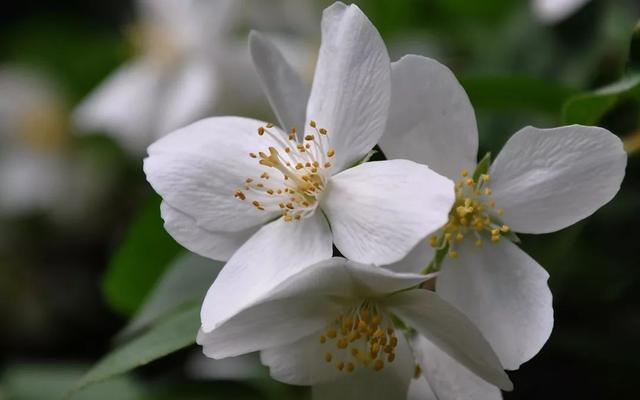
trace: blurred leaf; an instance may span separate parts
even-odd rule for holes
[[[164,230],[162,220],[160,216],[160,198],[154,195],[153,199],[147,203],[131,226],[122,244],[110,262],[104,281],[104,291],[109,304],[117,311],[126,315],[131,315],[137,310],[160,276],[165,270],[169,262],[175,258],[181,248]]]
[[[636,72],[640,72],[640,20],[635,27],[633,31],[630,46],[628,63],[628,67],[630,71]]]
[[[2,393],[5,397],[0,396],[1,399],[22,400],[62,399],[66,391],[70,389],[75,381],[81,377],[86,368],[80,366],[63,364],[49,364],[45,365],[19,365],[9,366],[4,373],[2,381]],[[97,384],[76,396],[76,400],[108,400],[116,398],[120,400],[137,400],[143,398],[143,389],[131,379],[125,376]]]
[[[489,0],[479,1],[457,0],[435,0],[436,4],[454,15],[466,17],[473,21],[481,21],[485,23],[495,24],[501,20],[511,12],[513,8],[518,3],[511,0]]]
[[[563,108],[563,123],[570,124],[597,125],[602,121],[603,117],[623,101],[630,98],[637,97],[640,92],[640,21],[634,29],[631,36],[627,66],[627,75],[622,77],[616,82],[590,92],[579,94],[567,100]]]
[[[111,352],[100,361],[79,381],[75,384],[72,390],[67,393],[67,399],[78,399],[77,395],[85,388],[124,373],[170,354],[195,343],[196,334],[200,324],[200,303],[190,305],[157,323],[147,332]]]
[[[506,76],[494,77],[466,76],[461,78],[461,82],[475,108],[482,109],[517,110],[525,110],[551,114],[559,114],[565,100],[576,93],[574,89],[566,87],[556,83],[525,76]]]
[[[201,303],[208,289],[225,263],[204,258],[189,252],[177,258],[163,275],[138,312],[122,332],[121,335],[128,336],[145,328],[167,314],[190,303]]]
[[[0,53],[13,62],[20,62],[41,67],[56,75],[67,87],[71,96],[71,101],[75,102],[87,93],[112,70],[126,58],[126,47],[119,36],[104,29],[100,29],[92,25],[80,24],[77,20],[48,16],[46,17],[36,17],[13,27],[2,38]]]
[[[633,74],[617,82],[594,91],[578,95],[571,98],[565,103],[563,110],[563,123],[570,124],[597,125],[601,119],[621,101],[629,97],[636,96],[640,91],[640,74]]]

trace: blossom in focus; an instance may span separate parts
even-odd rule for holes
[[[363,263],[392,263],[404,257],[416,243],[443,225],[453,201],[453,183],[421,164],[404,160],[360,163],[382,136],[386,124],[390,98],[390,62],[381,36],[358,7],[337,3],[325,10],[322,23],[323,39],[310,95],[298,76],[271,42],[255,32],[251,36],[250,45],[264,85],[281,126],[242,117],[216,117],[203,120],[171,133],[150,146],[144,164],[147,179],[163,199],[161,210],[167,231],[187,249],[209,258],[228,261],[208,292],[202,310],[202,330],[208,333],[300,269],[332,256],[333,244],[347,257]]]
[[[506,369],[516,369],[539,351],[550,335],[553,324],[552,296],[547,284],[548,273],[513,242],[518,240],[513,232],[541,234],[565,228],[587,217],[611,200],[618,191],[625,172],[626,158],[620,139],[603,128],[574,125],[550,129],[524,128],[511,137],[490,167],[476,164],[478,137],[474,111],[465,92],[449,69],[434,60],[409,55],[392,64],[392,99],[387,131],[380,144],[388,159],[403,158],[427,164],[439,173],[456,181],[456,199],[444,228],[416,247],[405,259],[390,268],[407,272],[422,271],[428,265],[439,272],[436,284],[436,292],[464,313],[476,324],[495,350]],[[456,362],[438,350],[417,340],[413,346],[423,354],[425,375],[435,393],[442,399],[484,392],[482,398],[500,398],[499,391],[462,370]]]
[[[540,21],[551,24],[560,22],[573,14],[590,1],[591,0],[532,0],[532,8],[535,15]]]
[[[243,106],[245,110],[261,104],[257,81],[245,42],[241,44],[234,39],[233,31],[244,23],[243,12],[254,7],[250,0],[138,0],[139,21],[128,30],[128,36],[138,55],[126,63],[110,76],[83,101],[74,112],[74,124],[82,131],[103,131],[115,137],[125,149],[136,155],[142,154],[148,145],[166,133],[211,114]],[[311,60],[305,47],[299,42],[282,39],[288,51],[300,55],[296,60],[301,66]],[[290,7],[289,1],[269,2],[274,9],[292,9],[306,17],[312,13],[308,2],[301,2],[295,7]],[[270,22],[275,27],[295,19],[291,17]]]
[[[36,212],[49,212],[60,204],[67,188],[65,184],[69,168],[66,151],[68,143],[67,123],[65,103],[58,87],[45,76],[26,67],[18,66],[2,66],[0,72],[0,149],[0,214],[12,215]]]
[[[430,343],[482,378],[508,391],[513,387],[492,349],[469,319],[434,293],[417,287],[432,275],[397,273],[371,265],[363,265],[340,258],[333,258],[304,269],[281,283],[251,306],[237,313],[212,331],[199,333],[198,341],[207,357],[224,358],[260,350],[262,363],[269,367],[272,378],[289,384],[313,386],[314,399],[396,399],[407,398],[410,383],[416,372],[415,357],[404,335],[408,332]]]

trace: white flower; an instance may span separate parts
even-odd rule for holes
[[[59,204],[64,192],[66,175],[70,170],[65,152],[68,139],[64,100],[57,86],[45,76],[24,66],[4,66],[0,70],[0,148],[0,214],[11,215],[32,212],[50,212]]]
[[[281,124],[291,130],[295,123],[304,121],[306,102],[307,129],[287,133],[271,124],[241,117],[217,117],[204,120],[172,133],[150,146],[144,166],[148,181],[163,198],[161,210],[167,231],[189,250],[210,258],[228,261],[206,296],[202,314],[203,330],[209,331],[250,304],[299,269],[331,256],[333,243],[347,257],[365,263],[391,263],[403,258],[416,243],[445,224],[454,196],[452,182],[417,163],[403,160],[369,162],[350,167],[366,156],[382,135],[386,124],[390,97],[390,63],[382,38],[358,7],[337,3],[325,10],[323,20],[323,39],[312,89],[308,101],[304,86],[287,86],[284,79],[295,74],[272,45],[259,35],[252,34],[251,45]]]
[[[139,23],[129,30],[131,41],[140,54],[122,66],[93,92],[74,112],[75,125],[83,131],[103,131],[114,136],[127,150],[137,155],[156,139],[173,130],[204,117],[241,103],[254,108],[262,96],[255,89],[257,82],[245,42],[238,46],[232,35],[234,27],[241,24],[243,8],[250,7],[249,1],[227,0],[138,0]],[[289,46],[303,54],[301,62],[308,61],[303,48],[292,42]],[[287,6],[288,2],[279,1],[280,6]]]
[[[415,359],[400,327],[406,325],[412,328],[413,335],[427,341],[482,378],[506,390],[512,389],[511,383],[491,348],[475,326],[461,313],[441,299],[434,292],[415,288],[432,276],[417,274],[397,273],[371,265],[363,265],[340,258],[333,258],[304,269],[278,285],[253,305],[235,314],[223,324],[212,330],[200,330],[197,340],[206,355],[213,358],[224,358],[260,350],[262,363],[269,367],[272,378],[289,384],[313,386],[314,398],[325,399],[407,399],[409,384],[416,372]]]
[[[535,15],[540,21],[551,24],[559,22],[567,18],[589,2],[591,0],[532,0],[532,8]]]
[[[524,128],[509,139],[487,172],[474,179],[478,138],[474,112],[466,94],[451,72],[437,61],[417,56],[407,56],[392,64],[392,100],[387,132],[381,141],[381,148],[389,159],[399,157],[425,163],[441,174],[456,180],[456,201],[446,226],[430,240],[432,245],[451,254],[442,263],[436,286],[436,292],[467,315],[480,329],[495,350],[506,369],[516,369],[538,352],[550,335],[553,323],[552,297],[547,285],[548,273],[510,240],[511,231],[538,234],[552,232],[566,227],[590,215],[613,198],[619,189],[627,162],[621,141],[607,130],[598,127],[570,126],[551,129]],[[453,361],[425,347],[424,369],[435,393],[444,398],[453,390],[462,393],[493,393],[488,398],[499,397],[499,390],[476,385],[478,380],[468,376]],[[415,272],[424,269],[434,255],[434,248],[421,242],[406,259],[391,267],[398,270]]]

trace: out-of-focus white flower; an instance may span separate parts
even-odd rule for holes
[[[534,13],[540,21],[551,24],[559,22],[567,18],[578,10],[591,0],[532,0],[531,5]]]
[[[310,95],[274,45],[255,32],[251,37],[252,51],[277,116],[288,132],[272,124],[241,117],[216,117],[203,120],[167,135],[149,147],[149,157],[143,162],[147,179],[163,199],[161,210],[167,231],[180,243],[194,252],[213,259],[229,260],[211,287],[204,301],[202,317],[203,330],[210,331],[299,269],[331,256],[333,243],[347,257],[365,263],[391,263],[403,258],[417,242],[443,225],[453,201],[453,183],[423,165],[404,160],[357,163],[366,156],[383,134],[386,123],[391,91],[389,57],[379,33],[357,6],[337,3],[324,11],[322,45]]]
[[[61,203],[61,198],[64,194],[66,177],[69,170],[66,155],[66,147],[68,143],[67,122],[65,103],[56,85],[44,76],[25,67],[13,66],[0,67],[0,214],[11,215],[33,212],[47,212]]]
[[[261,361],[268,366],[272,377],[288,384],[313,386],[314,399],[407,399],[409,385],[416,372],[415,358],[404,336],[406,332],[429,343],[484,379],[508,391],[512,385],[493,350],[468,318],[431,291],[416,288],[431,276],[419,274],[397,273],[376,266],[360,264],[335,257],[301,270],[265,294],[251,306],[239,311],[218,327],[208,331],[201,330],[197,338],[206,356],[214,358],[224,358],[261,350]],[[213,312],[211,305],[202,312]]]
[[[567,227],[590,215],[613,198],[618,191],[625,172],[626,157],[621,140],[603,128],[576,125],[550,129],[525,128],[513,135],[486,172],[475,174],[478,140],[474,111],[464,90],[449,69],[433,60],[417,56],[408,56],[392,64],[392,99],[387,131],[380,144],[388,158],[406,158],[427,164],[440,173],[456,181],[456,200],[445,227],[427,243],[420,243],[406,259],[390,267],[397,270],[415,272],[425,269],[436,253],[443,257],[436,285],[436,292],[463,312],[477,325],[495,350],[506,369],[516,369],[539,351],[550,335],[553,324],[552,296],[547,285],[548,273],[512,242],[512,231],[537,234],[551,232]],[[418,340],[413,346],[424,354],[422,365],[431,386],[440,398],[500,398],[499,390],[472,376],[444,354]]]
[[[139,55],[121,67],[94,91],[75,111],[74,121],[78,128],[85,131],[103,131],[114,136],[123,146],[134,154],[141,154],[149,144],[170,131],[213,113],[248,110],[262,104],[255,74],[245,41],[241,43],[232,35],[247,22],[247,11],[264,2],[245,0],[139,0],[139,23],[129,31]],[[301,65],[313,61],[307,48],[296,40],[281,40]],[[312,14],[310,3],[305,0],[295,7],[290,7],[289,1],[268,2],[270,8],[287,10],[288,20],[296,20],[290,10],[302,10]],[[262,22],[285,32],[287,27],[282,25],[283,19],[268,19],[260,17]]]

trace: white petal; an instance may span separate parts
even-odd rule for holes
[[[330,222],[336,247],[348,258],[359,262],[380,265],[392,263],[404,257],[422,239],[442,226],[447,220],[447,216],[454,200],[453,182],[435,173],[425,166],[406,160],[392,160],[365,163],[349,169],[332,177],[327,188],[321,205]]]
[[[480,332],[467,317],[451,305],[444,301],[435,293],[428,290],[411,290],[398,293],[388,298],[385,303],[389,309],[406,323],[435,344],[442,350],[476,374],[489,382],[507,390],[512,390],[512,384],[503,369],[498,358]]]
[[[428,384],[439,399],[478,400],[502,400],[502,395],[498,388],[482,380],[453,359],[421,335],[414,335],[411,340],[411,346]]]
[[[421,240],[409,253],[406,257],[392,264],[387,265],[384,267],[397,272],[419,273],[426,268],[433,258],[435,254],[435,249],[430,244],[428,239],[426,240]]]
[[[546,271],[524,252],[507,239],[494,244],[485,244],[481,250],[469,244],[460,249],[458,259],[448,259],[441,270],[436,285],[436,292],[467,315],[478,327],[499,357],[503,366],[507,369],[515,369],[535,355],[549,338],[553,325],[552,297],[547,281],[549,276]]]
[[[252,30],[249,36],[249,45],[253,61],[260,79],[262,87],[281,126],[288,131],[295,127],[301,131],[304,127],[305,109],[309,94],[309,90],[304,83],[299,75],[291,66],[274,43],[262,34]]]
[[[426,379],[422,375],[417,378],[412,379],[410,383],[409,390],[407,398],[409,400],[438,400]]]
[[[263,350],[260,354],[261,361],[265,366],[269,367],[270,374],[273,379],[292,385],[312,385],[337,380],[343,377],[345,372],[339,371],[336,367],[334,363],[327,363],[324,358],[325,353],[334,349],[328,347],[327,343],[323,344],[318,341],[322,331],[316,333],[303,338],[295,342]]]
[[[143,59],[134,61],[124,65],[97,88],[78,106],[73,115],[74,123],[79,129],[87,131],[103,131],[114,136],[126,149],[136,154],[143,154],[144,148],[150,144],[155,125],[155,118],[162,89],[162,85],[166,76],[156,63]]]
[[[535,14],[542,22],[549,23],[556,23],[568,17],[575,12],[581,7],[591,0],[532,0],[532,7]]]
[[[307,109],[307,120],[316,120],[319,126],[326,129],[336,154],[334,165],[335,171],[339,171],[353,164],[365,156],[374,146],[383,134],[387,119],[390,99],[390,60],[385,46],[378,32],[368,19],[356,5],[347,6],[338,2],[324,10],[322,24],[322,41],[314,79]]]
[[[356,364],[355,372],[344,377],[340,380],[312,386],[312,400],[358,399],[375,400],[405,399],[408,393],[409,385],[414,373],[414,361],[404,335],[398,334],[398,345],[396,349],[396,357],[393,363],[386,363],[382,371],[375,371],[371,368],[365,368]]]
[[[463,169],[473,172],[475,166],[478,148],[478,136],[475,113],[466,93],[454,75],[447,67],[432,59],[414,55],[408,55],[393,63],[391,78],[392,91],[390,111],[385,134],[380,142],[381,149],[388,159],[402,158],[425,164],[435,171],[456,180]]]
[[[497,157],[490,170],[492,188],[497,206],[504,209],[503,219],[515,232],[532,233],[547,233],[567,227],[590,215],[613,198],[618,191],[625,172],[626,156],[619,138],[603,128],[574,125],[552,129],[524,128],[511,137]]]
[[[350,281],[350,285],[353,293],[359,298],[373,298],[387,295],[399,291],[413,287],[429,279],[433,278],[434,274],[401,273],[395,272],[373,265],[360,264],[352,261],[346,261],[344,272],[349,278],[342,278],[341,281]]]
[[[292,276],[315,263],[330,257],[332,253],[331,234],[326,221],[320,213],[316,213],[312,216],[300,221],[286,222],[281,218],[264,226],[233,255],[207,293],[201,312],[202,328],[205,332],[209,332],[239,312],[268,295],[272,290]]]
[[[331,315],[337,315],[339,309],[337,305],[325,301],[320,297],[310,296],[305,298],[300,297],[261,302],[238,313],[218,327],[207,333],[202,330],[198,332],[197,343],[203,346],[203,351],[206,356],[217,359],[244,354],[290,343],[315,332],[319,332],[326,324]]]
[[[189,250],[200,255],[214,260],[227,261],[233,254],[240,247],[257,231],[257,227],[235,232],[211,231],[198,226],[194,218],[172,207],[167,203],[163,201],[161,204],[161,215],[164,221],[164,227],[171,236],[180,244]]]
[[[165,97],[159,117],[158,124],[154,136],[161,137],[173,130],[184,126],[206,116],[212,110],[215,101],[218,97],[220,88],[217,74],[213,64],[202,60],[193,60],[186,63],[172,78],[170,86],[166,88]]]
[[[171,133],[159,140],[149,147],[149,157],[144,160],[144,169],[148,181],[169,205],[191,216],[200,227],[212,231],[241,231],[273,219],[280,213],[258,210],[248,201],[241,201],[234,197],[235,191],[242,188],[246,178],[258,178],[265,169],[254,159],[249,157],[249,153],[268,148],[271,143],[266,134],[259,138],[256,129],[266,124],[256,120],[237,117],[216,117],[203,120]],[[272,179],[280,179],[278,175]]]

